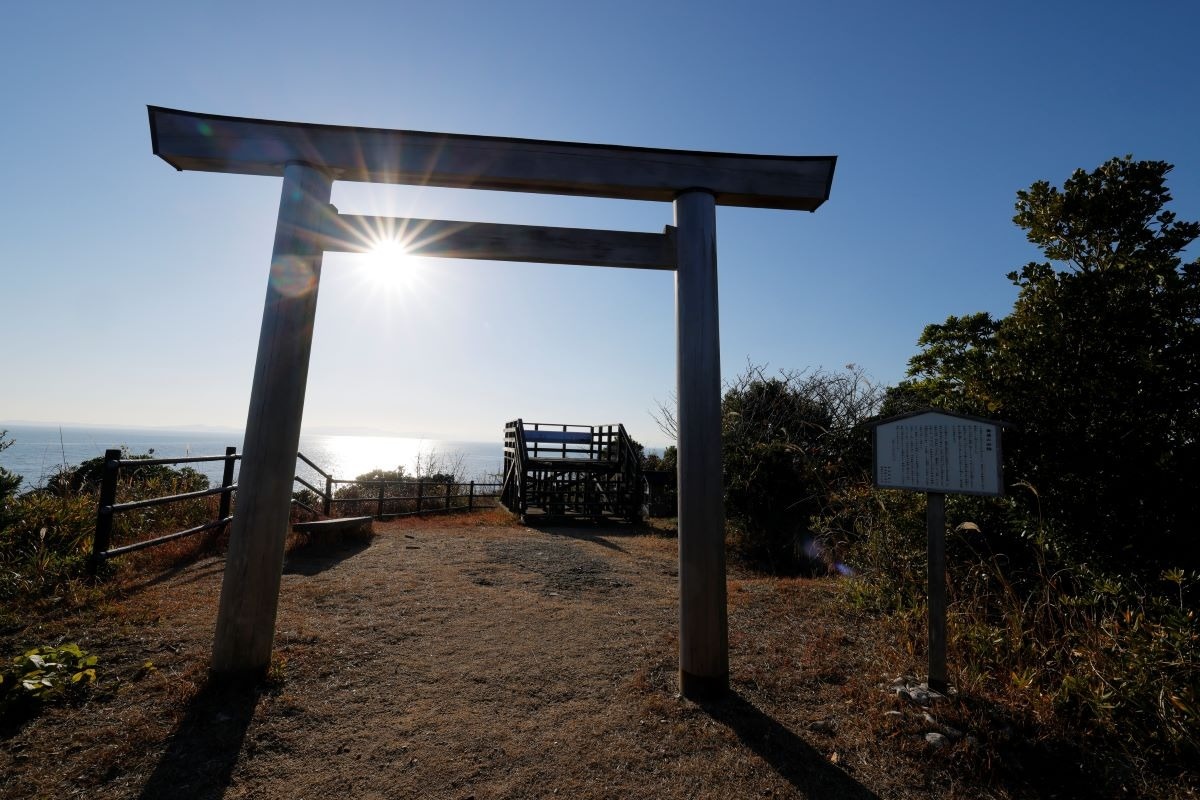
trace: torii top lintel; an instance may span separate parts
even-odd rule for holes
[[[814,211],[828,198],[837,157],[749,155],[562,142],[286,122],[198,113],[148,106],[153,152],[177,169],[246,174],[281,176],[287,163],[303,162],[327,171],[334,179],[672,202],[683,191],[699,189],[711,192],[719,205]]]

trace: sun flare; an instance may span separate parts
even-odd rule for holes
[[[398,291],[407,289],[414,283],[415,261],[409,254],[403,243],[397,239],[387,238],[376,242],[366,256],[365,271],[370,283],[377,289]]]

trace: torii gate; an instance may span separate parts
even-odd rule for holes
[[[272,646],[323,251],[365,252],[373,246],[368,234],[384,229],[425,231],[409,252],[426,256],[676,270],[679,594],[679,677],[681,694],[690,698],[719,696],[728,690],[728,650],[721,453],[721,418],[715,205],[815,211],[828,197],[837,158],[742,155],[295,123],[195,113],[149,106],[153,152],[179,170],[283,176],[283,186],[244,441],[237,502],[220,599],[212,663],[216,673],[262,673],[268,668]],[[330,202],[332,181],[342,180],[674,202],[674,224],[661,234],[339,215]]]

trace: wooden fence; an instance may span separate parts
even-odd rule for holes
[[[233,518],[233,496],[238,488],[234,480],[234,466],[242,458],[233,447],[227,447],[225,456],[197,456],[158,459],[122,458],[122,450],[106,449],[98,503],[91,559],[93,571],[110,558],[226,526]],[[335,478],[301,453],[296,456],[324,479],[324,487],[319,488],[297,474],[293,479],[311,493],[320,509],[314,508],[299,491],[292,504],[315,517],[368,515],[383,519],[424,514],[474,510],[499,506],[500,483],[439,481],[417,478],[363,481]],[[115,502],[122,467],[142,467],[173,464],[213,462],[224,461],[221,485],[215,488],[120,503]],[[115,547],[111,547],[114,519],[120,513],[219,495],[220,499],[215,519],[186,529]]]
[[[452,511],[468,511],[499,506],[500,482],[459,482],[406,477],[391,479],[364,480],[335,478],[302,454],[297,457],[321,476],[325,484],[322,490],[298,475],[295,480],[311,493],[320,506],[319,511],[300,499],[296,504],[314,515],[327,517],[369,515],[381,520],[403,516]]]
[[[232,494],[237,490],[233,480],[234,466],[241,456],[236,454],[236,447],[227,447],[225,456],[203,456],[159,459],[123,458],[120,449],[106,449],[100,488],[91,560],[93,571],[107,559],[227,525],[232,520],[231,507]],[[212,462],[223,461],[224,465],[221,487],[120,503],[116,503],[116,495],[122,466],[146,467],[171,464]],[[214,495],[220,496],[216,519],[187,529],[117,547],[110,547],[114,521],[117,514],[145,508],[187,501]]]

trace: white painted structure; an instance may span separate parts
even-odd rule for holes
[[[725,205],[814,211],[828,198],[836,158],[744,155],[305,124],[213,115],[149,107],[153,152],[178,169],[283,177],[283,187],[246,431],[246,437],[211,666],[218,673],[262,673],[269,665],[323,251],[366,252],[373,246],[371,232],[411,228],[428,231],[415,255],[676,270],[680,628],[680,691],[693,698],[723,694],[729,686],[720,438],[720,382],[715,207]],[[329,203],[335,179],[673,202],[676,223],[659,234],[340,215]]]

